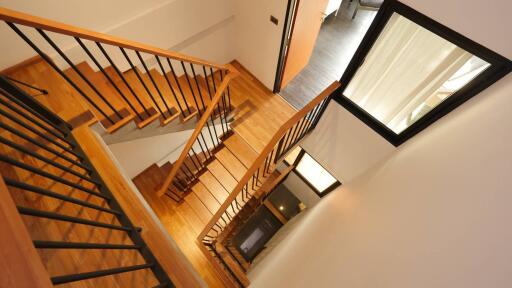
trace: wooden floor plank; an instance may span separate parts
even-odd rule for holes
[[[221,163],[219,160],[215,159],[215,160],[208,164],[207,168],[219,181],[225,189],[229,194],[234,189],[238,182]]]
[[[247,170],[246,166],[243,165],[238,158],[226,147],[224,147],[218,151],[215,155],[216,158],[220,161],[222,165],[235,179],[239,181],[243,176]]]
[[[239,159],[245,167],[249,168],[254,162],[258,156],[258,153],[243,139],[236,133],[234,133],[224,141],[224,143],[228,149],[232,152],[235,157]]]
[[[199,181],[192,187],[193,193],[195,193],[200,200],[207,208],[213,216],[214,213],[215,214],[220,207],[220,204],[215,198],[206,186],[200,181]]]
[[[222,204],[228,196],[229,194],[218,180],[222,181],[222,179],[217,179],[210,171],[206,171],[206,172],[202,174],[199,178],[199,179],[215,198],[219,204]]]
[[[188,203],[204,224],[208,223],[208,222],[211,218],[213,214],[212,214],[195,193],[190,193],[185,197],[185,201]]]

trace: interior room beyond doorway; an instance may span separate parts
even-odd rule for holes
[[[312,53],[308,56],[304,55],[299,57],[309,57],[309,62],[306,58],[307,65],[288,81],[284,80],[279,93],[285,100],[298,109],[301,108],[334,81],[340,79],[376,14],[375,9],[371,10],[366,9],[359,4],[368,1],[356,0],[342,0],[337,10],[329,9],[330,3],[337,0],[329,0],[327,4],[327,10],[321,13],[326,15],[320,27]],[[296,61],[295,56],[297,50],[306,50],[306,47],[297,47],[304,45],[303,41],[292,41],[296,38],[303,36],[296,34],[302,32],[300,19],[295,19],[296,24],[291,34],[289,53],[295,55],[286,55],[284,70],[295,64],[290,62]],[[301,10],[301,2],[306,2],[311,0],[299,0],[296,18],[302,17]]]

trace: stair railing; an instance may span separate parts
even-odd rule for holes
[[[275,169],[277,165],[292,148],[310,132],[314,129],[331,96],[340,85],[339,82],[334,82],[281,126],[268,143],[232,191],[224,202],[199,235],[197,240],[204,245],[207,250],[211,252],[212,256],[218,258],[220,254],[215,249],[217,243],[217,239],[235,216],[263,185]],[[219,261],[227,270],[231,269],[225,265],[223,261]]]
[[[215,149],[221,145],[224,138],[228,136],[231,132],[228,116],[231,111],[228,86],[231,80],[238,76],[238,71],[229,64],[229,73],[224,77],[222,72],[220,74],[222,81],[218,88],[214,86],[211,90],[215,93],[210,103],[205,111],[200,113],[201,117],[196,127],[191,136],[185,145],[177,161],[174,162],[171,170],[158,192],[157,196],[167,195],[176,201],[180,202],[204,170],[206,170],[206,165],[213,159]]]
[[[160,117],[163,125],[181,115],[182,120],[188,120],[206,109],[210,99],[201,90],[201,86],[220,86],[220,77],[229,72],[229,67],[182,54],[76,27],[0,7],[0,18],[70,85],[74,91],[90,105],[93,113],[108,131],[112,132],[134,119],[140,129]],[[83,71],[79,64],[86,61],[102,74],[92,77]],[[113,101],[98,84],[101,80],[110,86],[118,101]],[[165,80],[158,81],[156,73],[161,74]],[[133,75],[126,75],[129,71]]]
[[[71,126],[56,115],[42,106],[23,91],[5,78],[0,76],[0,170],[5,184],[11,192],[18,213],[29,218],[27,226],[36,228],[31,229],[34,234],[33,248],[57,251],[54,256],[71,249],[83,249],[80,256],[95,255],[91,250],[99,250],[105,253],[112,250],[129,252],[136,251],[138,257],[143,260],[131,263],[124,261],[115,261],[117,266],[112,266],[112,262],[105,268],[108,256],[98,259],[96,264],[89,263],[90,267],[96,267],[93,271],[66,270],[63,265],[61,275],[50,275],[49,280],[55,285],[98,278],[123,273],[146,270],[150,271],[147,284],[159,287],[175,287],[169,277],[143,239],[140,228],[135,227],[79,146],[71,132]],[[55,235],[55,225],[59,223],[68,223],[67,228],[62,230],[63,235]],[[103,230],[106,240],[100,242],[97,236]],[[118,239],[125,239],[116,242],[113,234],[119,235]],[[33,219],[44,219],[44,222],[39,220],[39,227]],[[0,189],[0,193],[8,193],[4,189]],[[25,245],[13,242],[12,245]],[[7,233],[14,231],[1,231]]]

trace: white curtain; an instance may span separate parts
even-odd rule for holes
[[[407,127],[406,123],[413,111],[424,104],[426,100],[437,92],[473,55],[400,15],[394,13],[361,66],[356,73],[343,94],[398,134]]]

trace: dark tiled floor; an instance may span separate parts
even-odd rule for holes
[[[336,18],[333,14],[326,18],[320,32],[312,55],[308,64],[279,94],[292,105],[299,110],[334,81],[340,79],[354,53],[376,14],[376,12],[364,10],[359,10],[356,17],[353,21],[351,18],[355,5],[350,3],[348,0],[344,0]]]

